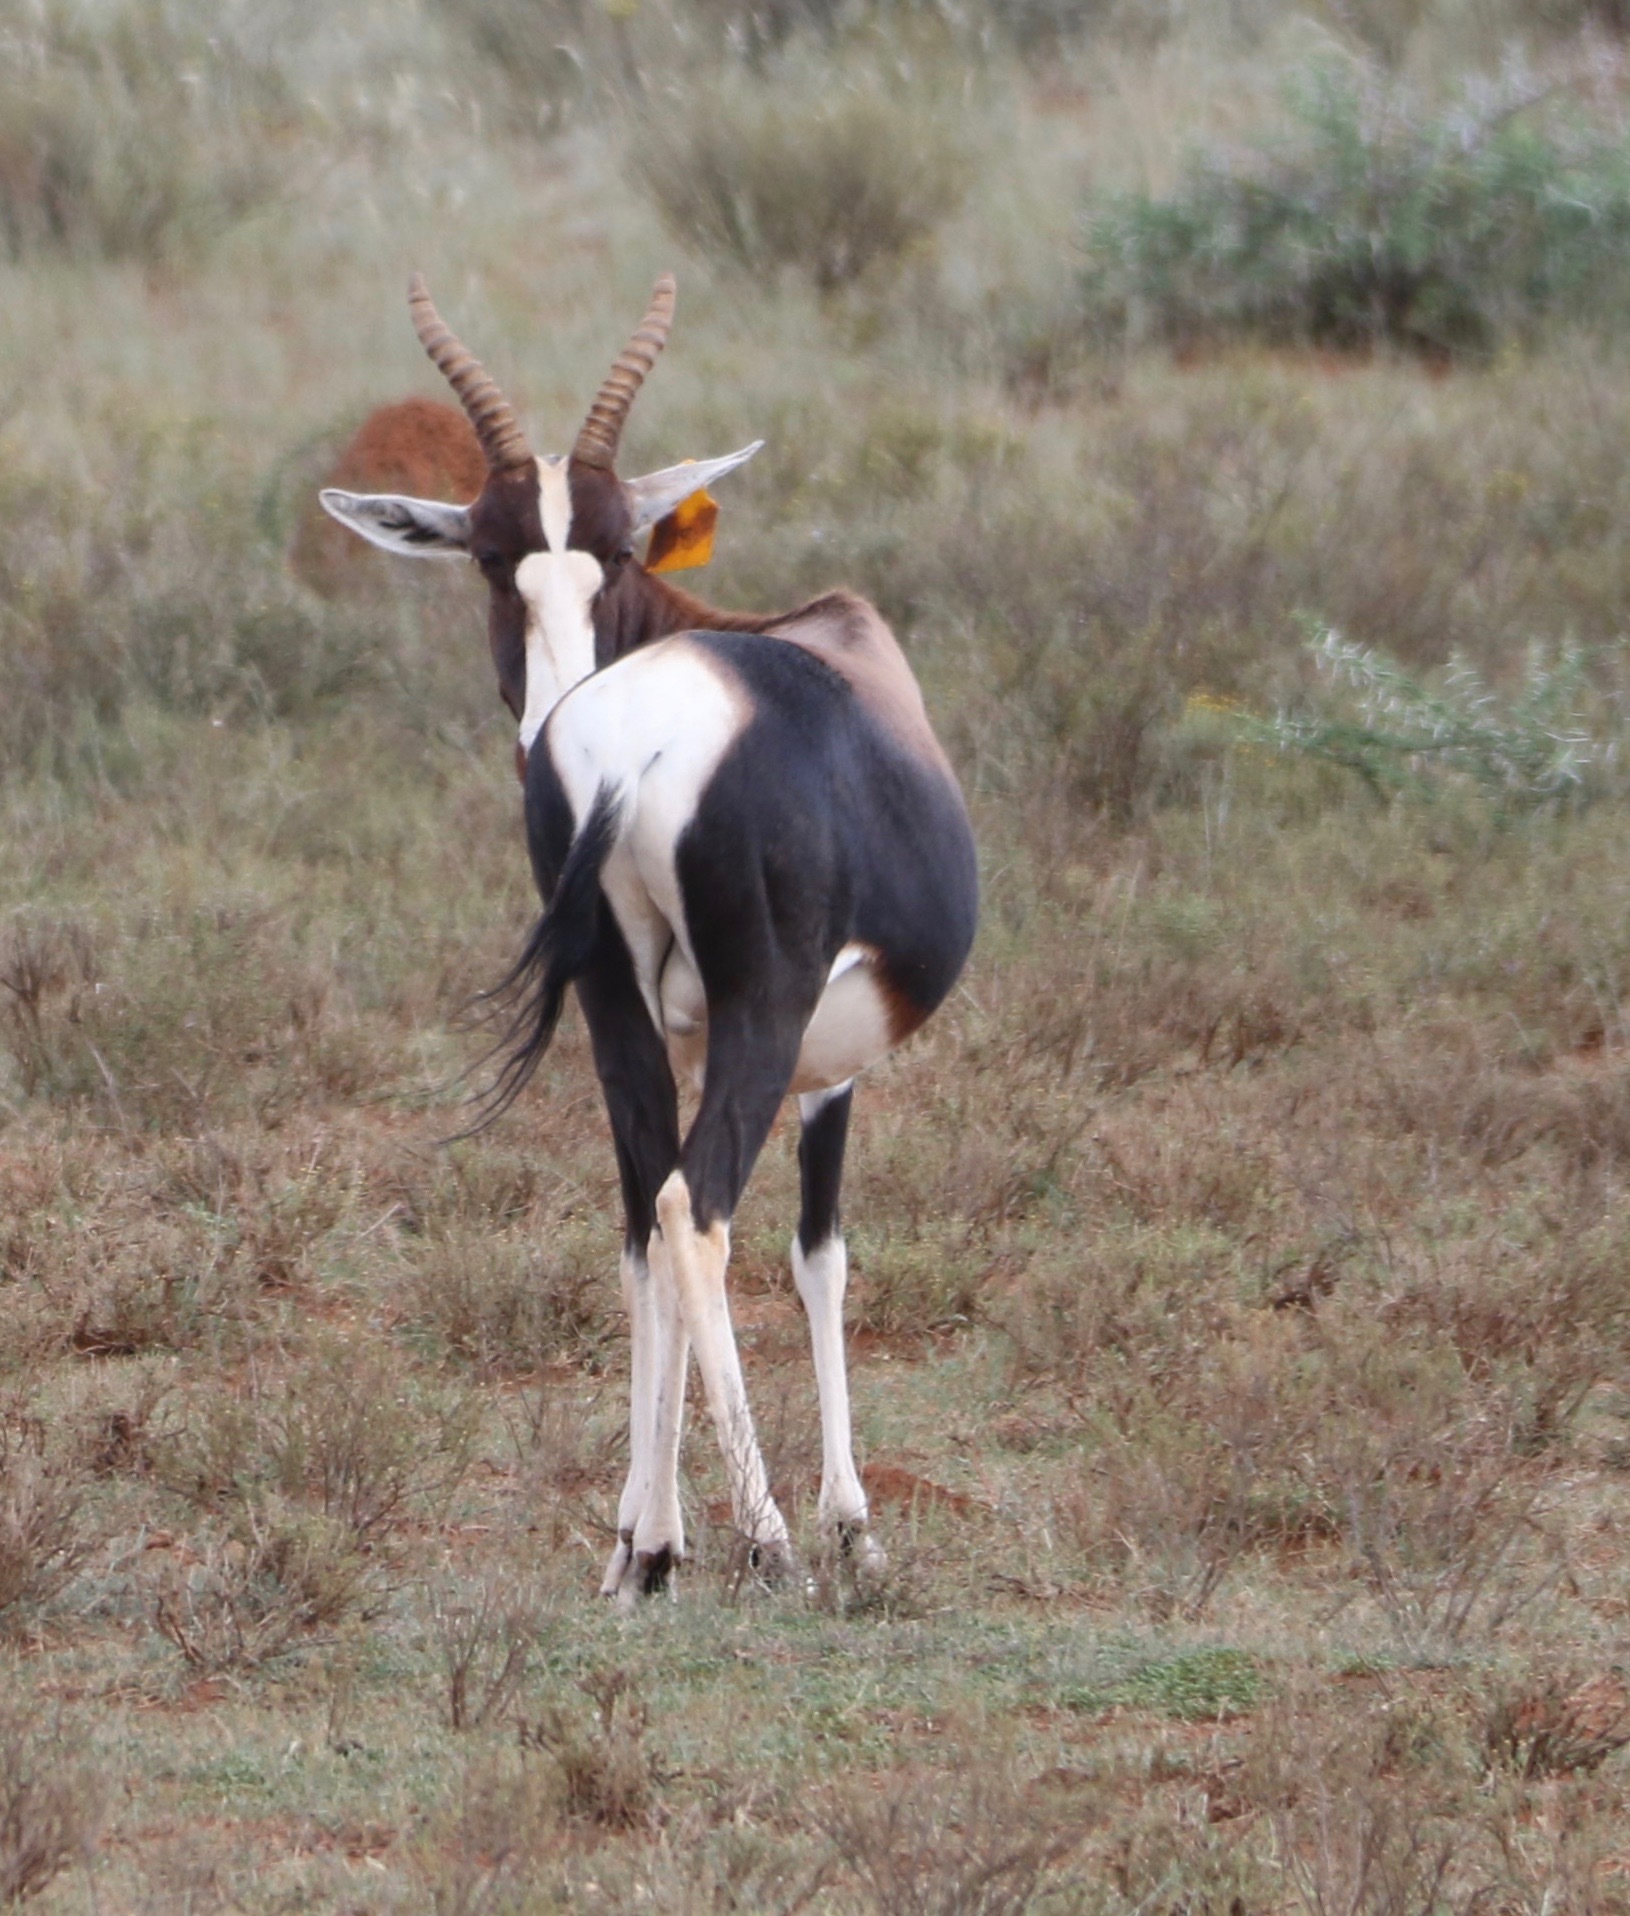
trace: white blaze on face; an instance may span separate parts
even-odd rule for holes
[[[558,455],[538,460],[540,517],[548,550],[527,555],[516,568],[516,584],[526,604],[526,695],[519,733],[522,750],[528,750],[548,715],[564,694],[594,670],[594,640],[591,605],[603,582],[603,569],[589,552],[570,550],[571,504],[566,460]]]

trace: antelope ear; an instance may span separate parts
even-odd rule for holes
[[[761,448],[764,443],[761,439],[734,453],[715,459],[686,463],[649,474],[626,483],[625,492],[633,517],[633,530],[637,531],[663,518],[683,501],[745,463]]]
[[[456,557],[467,553],[470,537],[468,508],[396,495],[357,495],[331,488],[320,491],[320,503],[332,517],[373,544],[388,551],[421,557]]]

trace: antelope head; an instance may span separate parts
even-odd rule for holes
[[[674,466],[625,482],[614,471],[619,442],[632,402],[666,341],[675,309],[676,281],[666,273],[655,284],[647,313],[607,374],[568,455],[534,456],[515,410],[480,364],[442,321],[419,274],[410,283],[409,304],[418,337],[461,401],[480,442],[488,466],[482,491],[467,507],[394,495],[358,495],[332,488],[321,492],[321,504],[333,517],[379,547],[416,557],[468,557],[478,565],[489,588],[489,635],[502,696],[519,722],[523,754],[557,701],[607,657],[648,636],[626,612],[648,575],[634,556],[634,539],[751,457],[762,441],[720,458]]]

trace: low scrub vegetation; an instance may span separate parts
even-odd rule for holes
[[[868,61],[811,73],[791,60],[774,77],[697,79],[650,118],[634,146],[634,170],[672,232],[707,256],[759,275],[795,268],[824,293],[844,287],[920,248],[961,204],[980,158],[966,117],[957,111],[948,80]]]
[[[330,1630],[352,1615],[368,1616],[368,1570],[344,1526],[324,1517],[292,1516],[271,1502],[245,1509],[235,1534],[206,1543],[197,1561],[164,1577],[153,1598],[152,1625],[178,1652],[190,1668],[206,1676],[254,1671],[281,1657],[308,1650],[317,1631]]]
[[[41,1894],[63,1872],[88,1861],[105,1809],[107,1793],[82,1745],[40,1713],[9,1699],[0,1714],[0,1898],[13,1908]]]
[[[33,1419],[22,1416],[5,1432],[0,1453],[0,1630],[18,1631],[36,1620],[40,1607],[64,1590],[89,1555],[81,1492],[71,1471],[61,1461],[47,1458],[43,1428]]]
[[[84,257],[160,259],[202,246],[286,186],[277,152],[298,124],[300,105],[284,74],[233,21],[212,32],[201,14],[138,0],[103,11],[67,0],[48,0],[39,8],[14,10],[0,34],[0,243],[15,261],[55,252]]]
[[[1424,104],[1402,83],[1345,61],[1314,68],[1290,92],[1293,131],[1244,151],[1196,153],[1178,189],[1167,195],[1129,194],[1088,216],[1088,308],[1140,336],[1187,346],[1232,335],[1353,350],[1394,347],[1429,356],[1487,354],[1506,341],[1529,340],[1546,324],[1616,323],[1626,289],[1625,260],[1630,241],[1630,146],[1616,116],[1603,123],[1560,108],[1550,84],[1514,82],[1438,109]]]

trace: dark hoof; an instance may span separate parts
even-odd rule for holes
[[[635,1551],[632,1564],[632,1577],[635,1590],[639,1595],[648,1596],[660,1595],[668,1589],[677,1561],[670,1546],[664,1545],[654,1551]]]
[[[836,1529],[839,1558],[853,1577],[857,1590],[869,1592],[880,1587],[886,1578],[888,1566],[888,1556],[872,1537],[865,1522],[839,1522]]]
[[[745,1554],[745,1569],[748,1580],[766,1590],[777,1591],[800,1587],[805,1581],[797,1555],[788,1541],[748,1542]]]

